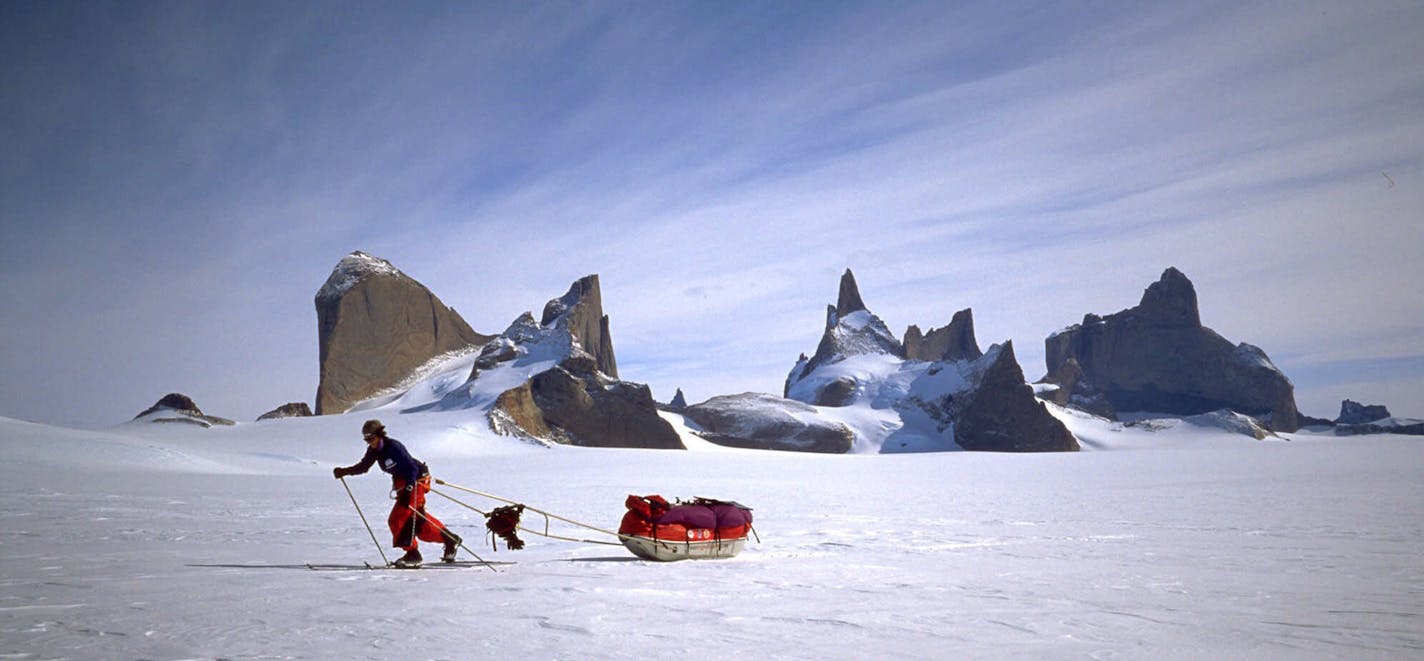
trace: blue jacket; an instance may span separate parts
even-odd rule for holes
[[[393,486],[412,485],[421,477],[428,474],[428,467],[423,463],[413,458],[403,444],[393,438],[384,438],[377,448],[369,448],[359,463],[347,469],[350,474],[365,474],[373,464],[378,464],[382,471],[392,475]]]

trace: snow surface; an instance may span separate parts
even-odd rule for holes
[[[1295,434],[1261,440],[1196,424],[1126,425],[1054,408],[1084,443],[1085,452],[1029,455],[972,453],[835,456],[725,449],[690,441],[688,452],[543,447],[490,433],[480,410],[380,415],[439,478],[600,526],[616,527],[627,493],[724,497],[754,506],[760,540],[734,559],[663,564],[639,560],[620,547],[524,536],[526,550],[491,552],[482,535],[482,517],[436,495],[430,507],[486,559],[518,561],[496,573],[483,568],[409,571],[309,571],[303,564],[382,561],[331,466],[354,463],[363,450],[358,427],[367,414],[272,420],[226,427],[129,424],[103,432],[68,430],[0,418],[0,546],[0,656],[7,658],[665,658],[684,655],[774,658],[1418,658],[1424,649],[1423,444],[1414,437]],[[388,507],[386,475],[374,473],[347,479],[366,516],[380,527]],[[602,539],[597,533],[554,526],[570,536]]]

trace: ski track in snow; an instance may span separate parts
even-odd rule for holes
[[[155,430],[134,447],[158,447],[154,461],[182,457],[198,468],[182,471],[100,466],[94,434],[4,426],[0,446],[7,458],[28,456],[27,434],[97,454],[69,457],[73,471],[0,462],[8,493],[0,509],[0,656],[11,658],[427,657],[432,658],[645,658],[736,653],[774,659],[898,657],[911,658],[1415,658],[1424,653],[1424,537],[1417,516],[1424,499],[1424,444],[1404,436],[1344,439],[1302,436],[1287,444],[1200,432],[1129,438],[1160,447],[1050,455],[945,453],[904,456],[822,456],[761,452],[546,449],[504,439],[473,438],[479,453],[453,449],[442,425],[400,418],[387,423],[442,478],[607,528],[616,528],[627,493],[725,497],[754,506],[760,539],[735,559],[662,564],[637,560],[621,547],[561,542],[522,533],[527,549],[491,551],[479,515],[433,495],[429,511],[453,526],[482,558],[519,564],[440,571],[307,571],[303,563],[358,564],[381,558],[329,466],[353,463],[359,456],[359,417],[241,426],[233,432]],[[388,505],[386,476],[376,473],[347,479],[381,540]],[[226,472],[197,472],[211,463],[236,467]],[[597,538],[597,533],[555,527],[555,532]],[[525,526],[543,524],[526,512]]]

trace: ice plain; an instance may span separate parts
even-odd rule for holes
[[[486,559],[518,562],[498,570],[310,571],[305,563],[379,564],[381,557],[331,467],[359,459],[361,413],[213,427],[131,424],[104,431],[73,430],[0,419],[0,477],[7,490],[0,509],[0,656],[11,658],[637,658],[689,655],[791,659],[912,658],[1417,658],[1424,653],[1424,442],[1405,436],[1342,437],[1306,432],[1259,441],[1219,429],[1181,424],[1131,427],[1057,411],[1084,442],[1080,453],[1017,455],[957,452],[834,456],[723,449],[691,442],[689,452],[548,447],[494,435],[480,418],[455,410],[388,417],[389,430],[447,482],[498,494],[595,526],[616,528],[627,494],[730,498],[755,507],[758,542],[734,559],[661,564],[639,560],[620,547],[525,536],[527,549],[491,551],[480,515],[436,495],[429,506]],[[381,542],[390,483],[376,472],[347,480]],[[560,534],[607,540],[595,532],[555,525]],[[454,494],[484,510],[495,504]]]

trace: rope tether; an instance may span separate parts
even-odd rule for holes
[[[431,478],[434,483],[464,492],[520,507],[543,516],[545,523],[543,531],[533,529],[517,524],[516,529],[551,539],[566,541],[614,546],[623,546],[621,540],[634,537],[550,513],[540,509],[522,504],[516,501],[492,494],[450,483],[437,478]],[[621,541],[615,542],[567,537],[553,534],[549,532],[550,519],[558,520],[576,526],[612,536]],[[488,517],[488,513],[432,488],[430,491],[448,499],[457,504]],[[654,540],[658,545],[671,549],[669,543],[659,540]]]

